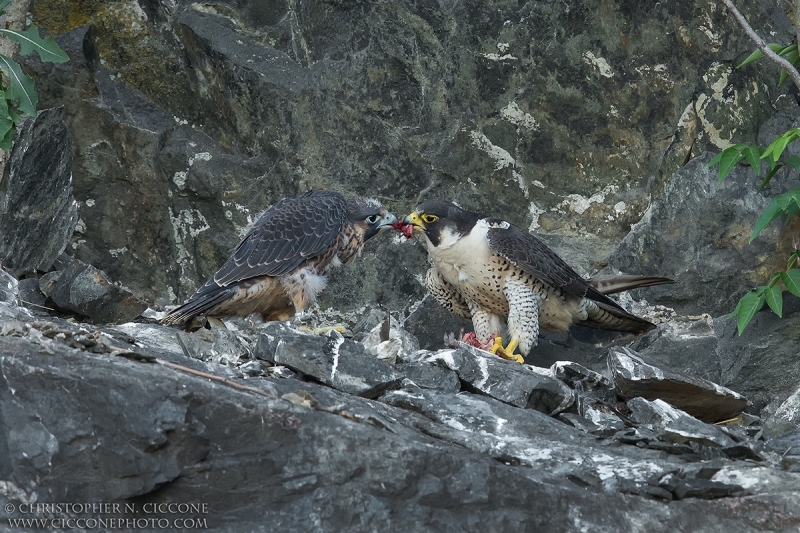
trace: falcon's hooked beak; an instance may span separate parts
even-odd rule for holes
[[[412,225],[415,230],[418,229],[426,232],[427,228],[417,212],[415,211],[407,215],[403,220],[403,224]]]
[[[379,231],[393,227],[397,224],[398,221],[396,216],[390,212],[387,211],[383,217],[377,221],[377,230]]]

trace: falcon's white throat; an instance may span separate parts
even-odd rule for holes
[[[482,266],[490,263],[492,252],[488,246],[487,233],[490,227],[485,219],[480,219],[468,233],[462,234],[451,228],[447,228],[441,233],[439,246],[435,247],[426,238],[426,243],[430,257],[448,282],[453,283],[464,282],[473,279]]]

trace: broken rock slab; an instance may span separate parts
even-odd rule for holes
[[[568,361],[557,361],[549,368],[554,376],[564,382],[572,388],[582,391],[590,391],[598,388],[605,389],[609,389],[614,386],[607,377],[601,374],[574,362]]]
[[[559,380],[551,376],[548,369],[540,369],[539,373],[532,367],[503,359],[467,344],[461,343],[459,348],[439,351],[428,357],[426,362],[439,364],[456,372],[464,388],[473,390],[514,406],[535,409],[551,416],[560,413],[572,405],[574,401],[574,392]]]
[[[736,444],[734,440],[721,430],[709,424],[705,423],[660,399],[651,401],[638,397],[628,401],[628,406],[632,413],[631,418],[636,422],[655,432],[658,437],[667,441],[681,444],[693,442],[710,447],[730,447]]]
[[[148,306],[136,298],[131,293],[112,284],[101,271],[92,266],[72,258],[63,269],[49,294],[50,300],[59,310],[78,314],[89,318],[94,323],[122,323],[131,321],[142,313]]]
[[[662,400],[688,413],[702,421],[712,423],[731,419],[736,417],[751,404],[748,400],[736,392],[709,381],[652,365],[645,362],[639,354],[625,347],[612,347],[608,354],[608,363],[617,390],[620,396],[625,399],[640,397],[650,400]]]
[[[202,328],[194,332],[177,331],[177,338],[186,356],[206,362],[212,362],[225,365],[237,365],[243,357],[247,358],[248,350],[233,331],[220,327],[210,329]]]
[[[53,263],[65,248],[78,220],[76,203],[72,193],[72,138],[65,124],[63,107],[41,110],[36,118],[28,119],[20,128],[10,156],[6,179],[0,179],[0,255],[6,268],[17,278],[26,273],[49,270]]]
[[[1,268],[0,269],[0,302],[16,305],[19,291],[19,284],[16,278]]]
[[[386,390],[399,387],[404,376],[398,372],[389,364],[378,359],[367,351],[362,344],[346,339],[334,329],[324,336],[311,335],[291,328],[286,323],[274,322],[263,329],[254,351],[254,357],[287,367],[343,392],[373,399]]]
[[[459,391],[461,387],[459,378],[456,372],[446,367],[421,361],[412,361],[410,362],[402,362],[395,365],[395,369],[405,375],[405,377],[421,388],[441,391],[455,393]]]

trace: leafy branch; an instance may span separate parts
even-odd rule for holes
[[[38,101],[33,79],[24,73],[18,63],[6,55],[0,54],[0,71],[3,75],[0,87],[0,150],[6,151],[11,147],[17,126],[22,118],[22,114],[36,117],[36,108]],[[43,62],[62,63],[68,61],[68,57],[51,37],[41,39],[38,28],[32,24],[27,30],[21,32],[5,28],[0,28],[0,36],[12,40],[20,44],[20,55],[26,55],[36,52]],[[0,16],[5,14],[12,0],[0,0]]]
[[[775,138],[766,148],[757,145],[737,144],[724,150],[710,161],[708,166],[718,165],[718,180],[723,181],[737,164],[747,162],[760,176],[763,162],[766,167],[766,172],[758,190],[763,190],[781,168],[791,168],[796,174],[800,169],[800,156],[785,154],[788,145],[800,139],[800,128],[793,128]],[[798,266],[800,250],[795,250],[789,257],[786,270],[774,273],[767,285],[759,286],[743,296],[730,316],[737,318],[737,329],[740,336],[755,314],[766,304],[776,314],[782,318],[783,302],[783,288],[800,298],[800,270]],[[767,44],[754,30],[730,0],[722,1],[758,48],[740,64],[738,69],[765,57],[781,67],[779,86],[790,78],[800,90],[800,72],[795,68],[800,60],[797,43],[786,46],[775,43]],[[772,221],[784,215],[787,222],[800,210],[800,187],[789,191],[774,198],[755,223],[749,242],[753,241]],[[795,0],[796,10],[800,15],[800,0]]]

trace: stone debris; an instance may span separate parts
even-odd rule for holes
[[[237,366],[243,359],[247,359],[249,351],[242,343],[234,332],[224,328],[218,328],[208,329],[203,328],[191,333],[177,331],[178,340],[186,356],[206,362],[210,362],[230,366]]]
[[[0,261],[9,272],[18,278],[25,274],[34,274],[48,271],[67,245],[74,231],[78,218],[76,202],[72,194],[72,137],[64,121],[64,107],[41,110],[35,118],[27,119],[19,129],[9,159],[7,177],[0,180]]]
[[[50,296],[48,300],[61,311],[73,313],[86,317],[93,322],[111,324],[131,321],[147,308],[147,305],[136,298],[129,292],[112,284],[100,270],[73,258],[60,273],[51,290],[43,291]]]
[[[265,360],[277,365],[282,365],[338,390],[359,396],[370,398],[378,396],[386,389],[398,387],[404,377],[389,364],[376,358],[374,354],[369,353],[362,344],[346,339],[338,331],[332,330],[324,336],[315,336],[293,329],[285,323],[275,322],[262,329],[254,353],[254,357]]]
[[[426,360],[430,363],[435,363],[455,371],[465,388],[481,393],[517,407],[536,409],[547,414],[554,415],[568,408],[574,401],[574,392],[561,382],[550,375],[548,369],[541,369],[544,373],[536,372],[532,367],[505,360],[467,344],[460,343],[460,348],[436,352]]]
[[[684,444],[694,442],[705,446],[716,447],[726,447],[735,445],[735,441],[721,430],[712,425],[703,422],[681,410],[674,407],[662,400],[650,401],[640,397],[630,399],[627,403],[632,412],[631,417],[635,422],[655,432],[658,437],[673,443]]]
[[[12,305],[16,305],[18,301],[19,287],[19,281],[10,274],[1,268],[0,269],[0,301]]]
[[[694,377],[646,363],[636,352],[624,347],[614,347],[609,350],[608,365],[611,371],[616,389],[621,397],[625,399],[640,397],[651,400],[662,400],[694,416],[703,421],[712,423],[732,419],[736,417],[751,404],[746,398],[731,390],[706,380]]]

